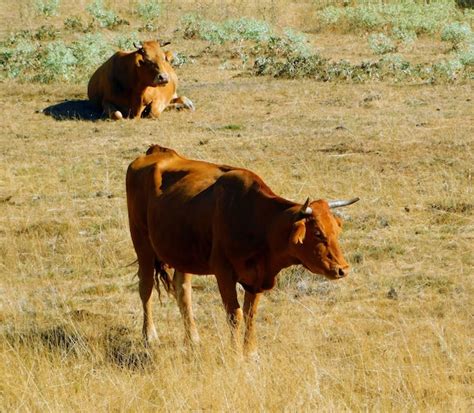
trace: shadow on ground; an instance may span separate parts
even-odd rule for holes
[[[40,111],[41,112],[52,117],[57,120],[83,120],[94,121],[102,119],[102,112],[88,100],[68,100],[63,102],[52,105]]]

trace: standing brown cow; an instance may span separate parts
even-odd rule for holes
[[[137,50],[133,52],[126,52],[120,51],[116,53],[97,69],[90,79],[88,86],[88,96],[90,100],[101,108],[106,116],[112,119],[132,118],[141,117],[146,108],[151,117],[158,117],[165,108],[172,106],[178,108],[186,108],[194,111],[194,105],[189,99],[183,96],[178,97],[176,93],[178,83],[177,76],[171,65],[173,54],[169,51],[164,52],[158,41],[148,41],[136,46]],[[170,43],[162,43],[163,47]]]
[[[234,344],[243,315],[246,325],[244,349],[247,354],[254,349],[255,341],[254,320],[259,299],[263,291],[271,289],[280,270],[288,266],[301,264],[310,271],[334,279],[344,278],[350,270],[338,243],[338,236],[341,231],[341,220],[331,213],[331,208],[348,205],[358,200],[328,202],[324,200],[308,201],[303,205],[279,197],[254,173],[245,169],[186,159],[170,149],[155,145],[129,165],[126,180],[127,199],[130,229],[139,264],[139,289],[144,311],[143,334],[147,342],[157,338],[151,312],[151,294],[157,273],[167,280],[166,265],[175,269],[173,280],[178,302],[184,321],[187,339],[199,341],[191,306],[191,274],[215,274],[220,292],[231,325]],[[245,290],[243,314],[237,299],[236,283],[241,283]]]

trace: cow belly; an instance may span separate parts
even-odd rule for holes
[[[154,250],[158,258],[163,262],[180,271],[196,274],[210,274],[209,262],[210,250],[210,246],[205,240],[197,238],[190,233],[181,233],[175,229],[168,229],[161,226],[153,226],[153,230],[150,234],[151,242]]]

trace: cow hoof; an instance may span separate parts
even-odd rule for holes
[[[182,97],[183,103],[183,108],[187,109],[191,111],[195,111],[195,107],[193,103],[190,99],[186,97]]]
[[[121,112],[117,110],[118,111],[113,112],[112,117],[113,120],[119,120],[123,119],[123,116]]]

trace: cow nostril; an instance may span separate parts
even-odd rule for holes
[[[341,278],[347,275],[348,273],[348,269],[345,269],[341,267],[339,267],[337,271],[338,276]]]
[[[168,79],[168,75],[165,73],[161,73],[157,76],[157,80],[160,82],[166,82],[170,79]]]

